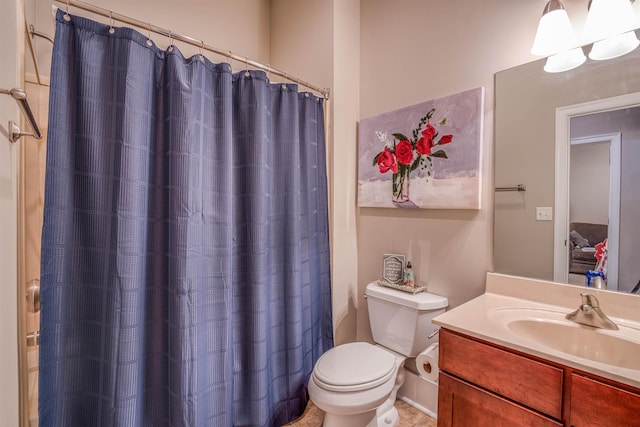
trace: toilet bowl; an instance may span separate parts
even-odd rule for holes
[[[325,352],[318,360],[309,381],[308,390],[311,399],[325,414],[323,427],[394,427],[398,421],[398,414],[394,405],[397,392],[405,380],[404,364],[406,357],[414,357],[428,345],[428,336],[437,329],[431,322],[432,318],[446,310],[449,301],[444,297],[428,293],[412,294],[388,288],[373,283],[368,285],[365,294],[367,299],[370,323],[375,344],[356,342],[339,345]]]

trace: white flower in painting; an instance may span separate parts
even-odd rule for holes
[[[388,134],[385,132],[379,131],[375,131],[375,133],[379,140],[384,143],[385,148],[392,149],[394,145],[392,144],[394,144],[393,140],[389,139]]]

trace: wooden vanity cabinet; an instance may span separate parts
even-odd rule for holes
[[[562,426],[562,402],[563,370],[551,365],[537,361],[441,328],[439,342],[439,366],[438,427],[469,426]]]
[[[438,415],[438,427],[491,427],[502,426],[553,427],[562,426],[563,424],[495,394],[441,372],[439,376]]]
[[[571,377],[570,410],[569,425],[573,427],[581,427],[585,426],[594,427],[640,427],[640,393],[631,391],[587,377],[573,373]]]
[[[440,369],[438,403],[438,427],[487,426],[518,427],[522,426],[621,427],[640,427],[640,390],[565,366],[483,341],[443,328],[440,330],[439,361]]]

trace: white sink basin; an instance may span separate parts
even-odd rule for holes
[[[640,371],[640,329],[633,327],[619,325],[620,329],[616,331],[595,328],[578,324],[565,319],[566,313],[558,311],[515,308],[500,308],[492,310],[488,313],[489,319],[514,334],[514,338],[525,341],[534,346],[542,346],[556,351],[592,361],[628,369]]]

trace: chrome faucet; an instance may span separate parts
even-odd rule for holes
[[[566,315],[566,319],[585,325],[604,329],[619,330],[618,326],[605,315],[600,308],[598,299],[593,294],[587,293],[581,293],[582,303],[578,309],[573,312]]]

